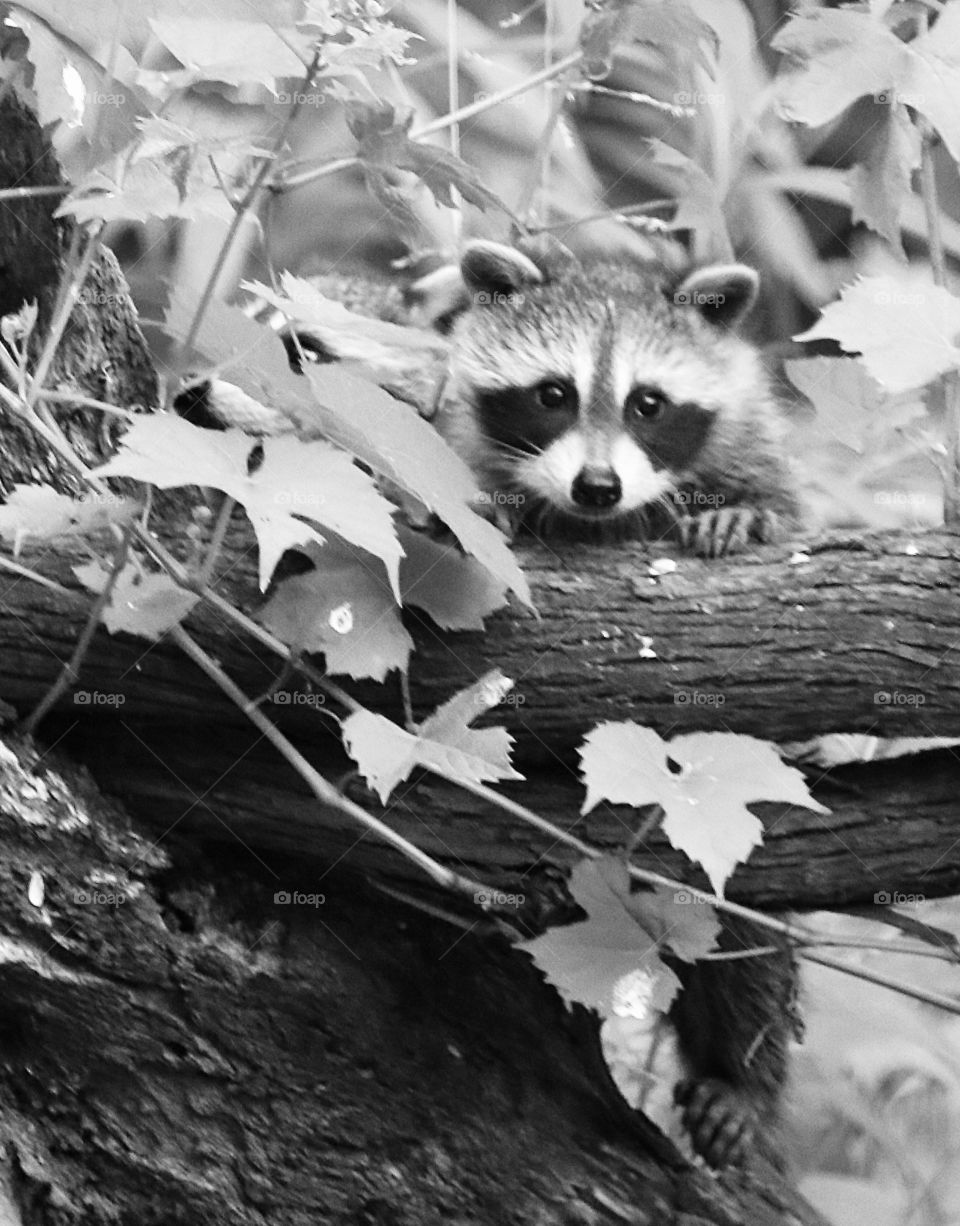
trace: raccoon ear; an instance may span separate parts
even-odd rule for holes
[[[471,293],[502,294],[507,295],[520,290],[524,286],[541,283],[544,279],[541,271],[531,259],[515,248],[485,240],[477,240],[468,244],[461,258],[460,268],[464,282]]]
[[[707,322],[726,327],[734,327],[755,303],[759,287],[759,278],[754,270],[743,264],[723,264],[704,267],[688,275],[674,293],[673,300],[677,305],[694,307]]]
[[[412,325],[435,330],[442,335],[449,333],[457,316],[467,309],[470,304],[470,295],[457,264],[453,263],[439,267],[416,280],[405,292],[404,297],[408,320]]]

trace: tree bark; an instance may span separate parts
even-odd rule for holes
[[[680,1161],[657,1159],[638,1147],[602,1098],[557,998],[525,960],[501,943],[469,934],[372,896],[359,878],[342,870],[324,877],[322,902],[277,904],[277,891],[319,894],[309,862],[201,855],[187,844],[169,852],[141,834],[84,776],[26,747],[0,743],[2,1065],[0,1215],[23,1225],[203,1223],[210,1226],[599,1226],[603,1222],[779,1226],[819,1221],[780,1181],[733,1175],[720,1182]]]

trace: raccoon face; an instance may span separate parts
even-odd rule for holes
[[[620,405],[605,391],[585,402],[573,381],[556,377],[529,387],[513,387],[479,392],[474,402],[479,429],[500,456],[501,479],[568,516],[592,520],[608,520],[627,515],[668,495],[678,476],[706,444],[715,415],[693,403],[677,404],[655,386],[634,385]]]
[[[461,312],[451,336],[451,389],[453,402],[465,407],[468,423],[453,430],[462,452],[489,487],[518,495],[523,515],[557,514],[563,520],[612,524],[665,501],[709,447],[719,419],[738,415],[737,399],[757,386],[754,352],[730,335],[729,326],[749,307],[756,290],[756,274],[739,264],[700,270],[671,293],[662,282],[662,270],[648,266],[582,265],[571,258],[557,265],[497,244],[483,242],[469,245],[461,263]]]

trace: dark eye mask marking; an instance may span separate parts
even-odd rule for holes
[[[485,435],[494,440],[533,454],[538,453],[576,424],[578,417],[578,399],[576,391],[570,384],[560,380],[545,381],[566,386],[569,394],[567,404],[560,407],[545,408],[540,401],[539,392],[542,383],[530,388],[518,387],[476,392],[475,407],[479,423]]]
[[[714,413],[693,403],[669,404],[654,418],[643,418],[633,414],[627,414],[626,426],[631,435],[649,455],[655,468],[682,471],[698,456],[709,438],[716,417]]]

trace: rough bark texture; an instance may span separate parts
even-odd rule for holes
[[[409,1226],[649,1223],[779,1226],[817,1220],[780,1182],[752,1175],[716,1180],[681,1163],[656,1161],[616,1124],[562,1010],[527,962],[503,945],[394,906],[345,871],[324,875],[322,904],[276,904],[276,891],[319,892],[310,861],[203,853],[188,844],[162,851],[98,796],[88,779],[18,746],[0,745],[0,895],[2,1012],[0,1215],[23,1224],[311,1224]],[[28,902],[27,883],[39,873],[46,897]]]
[[[492,616],[484,633],[442,634],[426,618],[410,619],[417,646],[410,677],[415,711],[422,715],[495,665],[515,680],[514,701],[497,709],[494,718],[515,734],[519,761],[574,764],[582,734],[600,720],[632,718],[668,736],[699,729],[746,732],[783,742],[839,731],[894,736],[960,735],[960,655],[952,649],[960,627],[960,536],[933,531],[922,535],[889,534],[811,543],[810,561],[790,563],[790,549],[767,549],[720,565],[681,558],[678,571],[657,582],[648,576],[648,553],[641,544],[556,550],[523,544],[517,551],[531,582],[540,619],[514,608]],[[89,658],[89,675],[124,696],[127,715],[167,720],[174,699],[183,717],[239,723],[229,707],[168,642],[149,649],[100,636]],[[49,650],[64,652],[82,625],[87,605],[70,567],[77,557],[45,551],[36,557],[43,571],[79,593],[73,604],[47,592],[18,587],[0,612],[8,698],[27,701],[58,667]],[[202,614],[195,620],[198,636],[253,693],[266,684],[274,663],[232,635],[224,642],[222,617]],[[222,592],[248,611],[258,607],[252,539],[238,518],[224,551]],[[399,687],[357,683],[347,687],[368,706],[399,717]],[[282,714],[284,727],[313,737],[314,712],[299,705]],[[42,644],[17,624],[31,617],[48,629]]]

